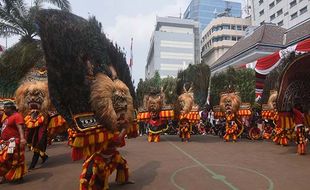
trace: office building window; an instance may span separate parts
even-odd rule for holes
[[[261,5],[264,1],[263,0],[259,0],[259,5]]]
[[[237,30],[242,30],[242,29],[241,25],[237,25]]]
[[[223,36],[223,40],[231,40],[231,36]]]
[[[244,25],[243,28],[244,32],[248,26]]]
[[[276,2],[277,4],[283,0],[276,0]]]
[[[277,23],[279,27],[280,26],[283,26],[283,20]]]
[[[281,9],[277,11],[277,16],[279,16],[283,14],[283,9]]]
[[[237,40],[236,36],[232,36],[232,41],[237,41]]]
[[[236,30],[236,26],[235,25],[231,25],[231,29],[234,30]]]
[[[301,9],[300,10],[300,15],[305,14],[303,13],[307,12],[307,6]]]
[[[296,0],[295,0],[291,2],[290,3],[290,8],[294,7],[297,3]]]
[[[291,15],[291,20],[295,19],[298,15],[298,13],[296,12]]]
[[[275,3],[273,2],[269,4],[269,9],[272,9],[275,5]]]
[[[261,16],[264,14],[264,10],[261,10],[259,13],[260,17]]]
[[[230,25],[223,25],[223,29],[230,29]]]
[[[274,14],[270,16],[270,21],[274,20],[276,18],[275,15],[276,14]]]

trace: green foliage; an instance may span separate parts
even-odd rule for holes
[[[176,91],[177,79],[172,77],[168,77],[163,79],[162,79],[161,83],[163,90],[165,94],[165,99],[166,103],[171,105],[174,104],[178,97],[178,94],[177,96]]]
[[[21,41],[8,50],[1,56],[0,61],[0,97],[12,97],[14,93],[18,86],[18,84],[21,80],[28,72],[31,68],[36,67],[42,67],[45,63],[44,58],[43,51],[40,47],[40,42],[33,40],[28,42],[24,41]]]
[[[220,93],[229,89],[233,89],[239,92],[241,97],[242,102],[248,102],[252,104],[254,103],[255,99],[255,71],[251,69],[249,69],[235,70],[234,68],[230,67],[227,71],[216,74],[211,78],[211,90],[210,94],[211,102],[210,100],[211,105],[215,105],[219,104],[220,97]]]
[[[34,67],[40,67],[45,66],[44,56],[40,41],[33,39],[37,35],[35,23],[35,19],[39,11],[42,7],[43,3],[49,3],[57,6],[63,10],[70,11],[70,4],[68,0],[36,0],[33,2],[33,6],[29,7],[24,0],[0,0],[0,36],[4,37],[17,35],[21,36],[21,40],[14,46],[4,52],[0,59],[0,96],[7,97],[12,97],[19,83],[26,74]]]
[[[33,39],[33,37],[37,35],[36,30],[35,22],[35,18],[38,12],[42,7],[44,3],[48,3],[56,6],[63,10],[70,11],[70,4],[68,0],[35,0],[30,8],[24,0],[0,0],[0,36],[10,36],[17,35],[22,37],[22,40],[27,39],[25,40]]]
[[[150,78],[152,79],[146,79],[144,82],[141,78],[138,83],[136,91],[136,95],[138,106],[139,107],[143,106],[143,101],[144,95],[146,95],[152,91],[154,90],[159,91],[161,87],[161,81],[160,74],[156,70],[154,77]]]
[[[186,70],[182,71],[181,70],[178,74],[177,80],[178,78],[176,90],[177,88],[177,94],[180,95],[183,91],[183,86],[186,85],[188,89],[190,85],[192,85],[194,92],[194,97],[195,101],[200,107],[204,107],[205,103],[206,104],[208,92],[210,73],[210,69],[208,65],[204,64],[196,64],[192,65],[190,64]]]

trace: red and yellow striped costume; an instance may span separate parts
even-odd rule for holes
[[[267,139],[267,140],[271,139],[272,135],[273,128],[270,126],[265,126],[267,125],[263,126],[263,132],[264,130],[263,135],[263,139]]]
[[[161,133],[169,128],[165,124],[165,120],[168,119],[173,119],[174,117],[174,111],[172,110],[163,110],[158,113],[159,116],[160,117],[154,120],[151,117],[151,113],[149,112],[139,112],[137,116],[137,121],[145,121],[148,123],[149,127],[148,138],[148,142],[160,142],[160,133]]]
[[[238,127],[235,121],[235,114],[231,113],[233,114],[226,114],[226,132],[224,136],[224,140],[227,141],[229,141],[231,137],[234,142],[237,140],[238,132]]]
[[[68,126],[64,118],[60,115],[56,115],[49,118],[48,129],[48,134],[49,138],[51,138],[58,134],[60,134],[64,132],[68,129]]]
[[[291,116],[290,113],[283,112],[279,113],[275,111],[274,113],[274,117],[273,121],[274,121],[276,125],[274,131],[275,131],[275,135],[273,139],[273,141],[277,144],[285,146],[287,146],[289,142],[289,140],[292,136],[291,129],[293,125],[293,121]]]
[[[26,129],[26,134],[27,144],[28,146],[33,152],[38,153],[42,156],[46,155],[45,151],[46,151],[47,142],[45,142],[47,139],[47,127],[46,129],[47,122],[45,118],[42,113],[38,113],[40,114],[34,119],[32,117],[30,112],[26,117],[24,117]]]
[[[27,170],[25,160],[25,152],[24,147],[20,146],[19,139],[15,139],[16,146],[14,150],[13,154],[8,153],[8,148],[9,142],[6,142],[2,140],[0,140],[0,176],[4,176],[7,181],[12,181],[20,179],[26,174]]]
[[[189,140],[191,136],[190,131],[190,126],[188,125],[180,125],[180,137],[182,140],[182,141],[186,140],[187,141]]]
[[[122,157],[118,151],[113,151],[109,153],[108,151],[102,151],[102,152],[94,154],[83,163],[83,167],[82,172],[80,176],[80,190],[99,189],[105,190],[109,189],[109,177],[113,172],[113,171],[117,170],[116,178],[115,180],[118,184],[122,184],[128,181],[129,175],[127,161]]]
[[[80,176],[80,190],[86,190],[93,189],[91,190],[101,189],[105,190],[109,188],[108,181],[109,176],[116,170],[117,171],[116,178],[116,182],[122,184],[128,182],[129,175],[127,162],[120,154],[117,150],[117,147],[125,146],[125,138],[120,139],[120,132],[117,131],[113,132],[101,127],[102,128],[92,129],[87,131],[81,132],[73,128],[68,128],[69,139],[68,143],[72,149],[72,159],[77,160],[84,159],[83,167],[82,172]]]
[[[272,138],[273,127],[271,125],[275,126],[276,125],[275,122],[278,118],[278,117],[275,113],[274,111],[270,110],[263,110],[261,113],[262,119],[271,121],[273,122],[268,124],[266,123],[264,124],[263,129],[263,139],[267,139],[267,140]]]

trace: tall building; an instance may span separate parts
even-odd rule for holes
[[[199,22],[199,29],[201,33],[205,27],[216,17],[226,12],[227,12],[231,15],[228,16],[237,17],[241,17],[241,3],[234,2],[227,0],[192,0],[186,10],[183,16],[184,18],[188,19],[192,19]]]
[[[208,64],[210,67],[230,48],[245,35],[245,31],[251,23],[251,19],[246,19],[231,17],[219,17],[212,20],[208,25],[202,32],[201,37],[201,57],[204,63]]]
[[[310,19],[310,0],[248,0],[247,3],[250,9],[251,17],[252,21],[252,25],[257,26],[261,25],[264,23],[273,23],[284,28],[288,29],[306,21]]]
[[[189,64],[199,63],[200,52],[199,47],[196,43],[195,39],[199,38],[198,22],[188,19],[182,19],[174,17],[157,17],[156,20],[155,30],[152,35],[150,42],[150,46],[147,59],[147,64],[145,68],[145,77],[148,79],[154,76],[154,75],[157,70],[162,78],[169,76],[176,77],[179,70],[186,69]],[[198,48],[198,51],[195,50]]]

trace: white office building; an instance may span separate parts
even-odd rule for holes
[[[252,21],[252,25],[257,26],[261,25],[264,23],[273,23],[284,28],[288,29],[305,22],[310,19],[310,0],[246,0],[249,7]]]
[[[145,75],[146,79],[152,78],[157,70],[162,78],[169,76],[176,77],[179,70],[185,70],[189,64],[195,64],[200,62],[200,50],[199,45],[196,44],[197,40],[199,43],[199,35],[198,22],[188,19],[182,19],[174,17],[157,17],[156,20],[155,30],[152,35],[150,42],[150,46],[148,55],[147,60],[147,64],[145,68]]]

